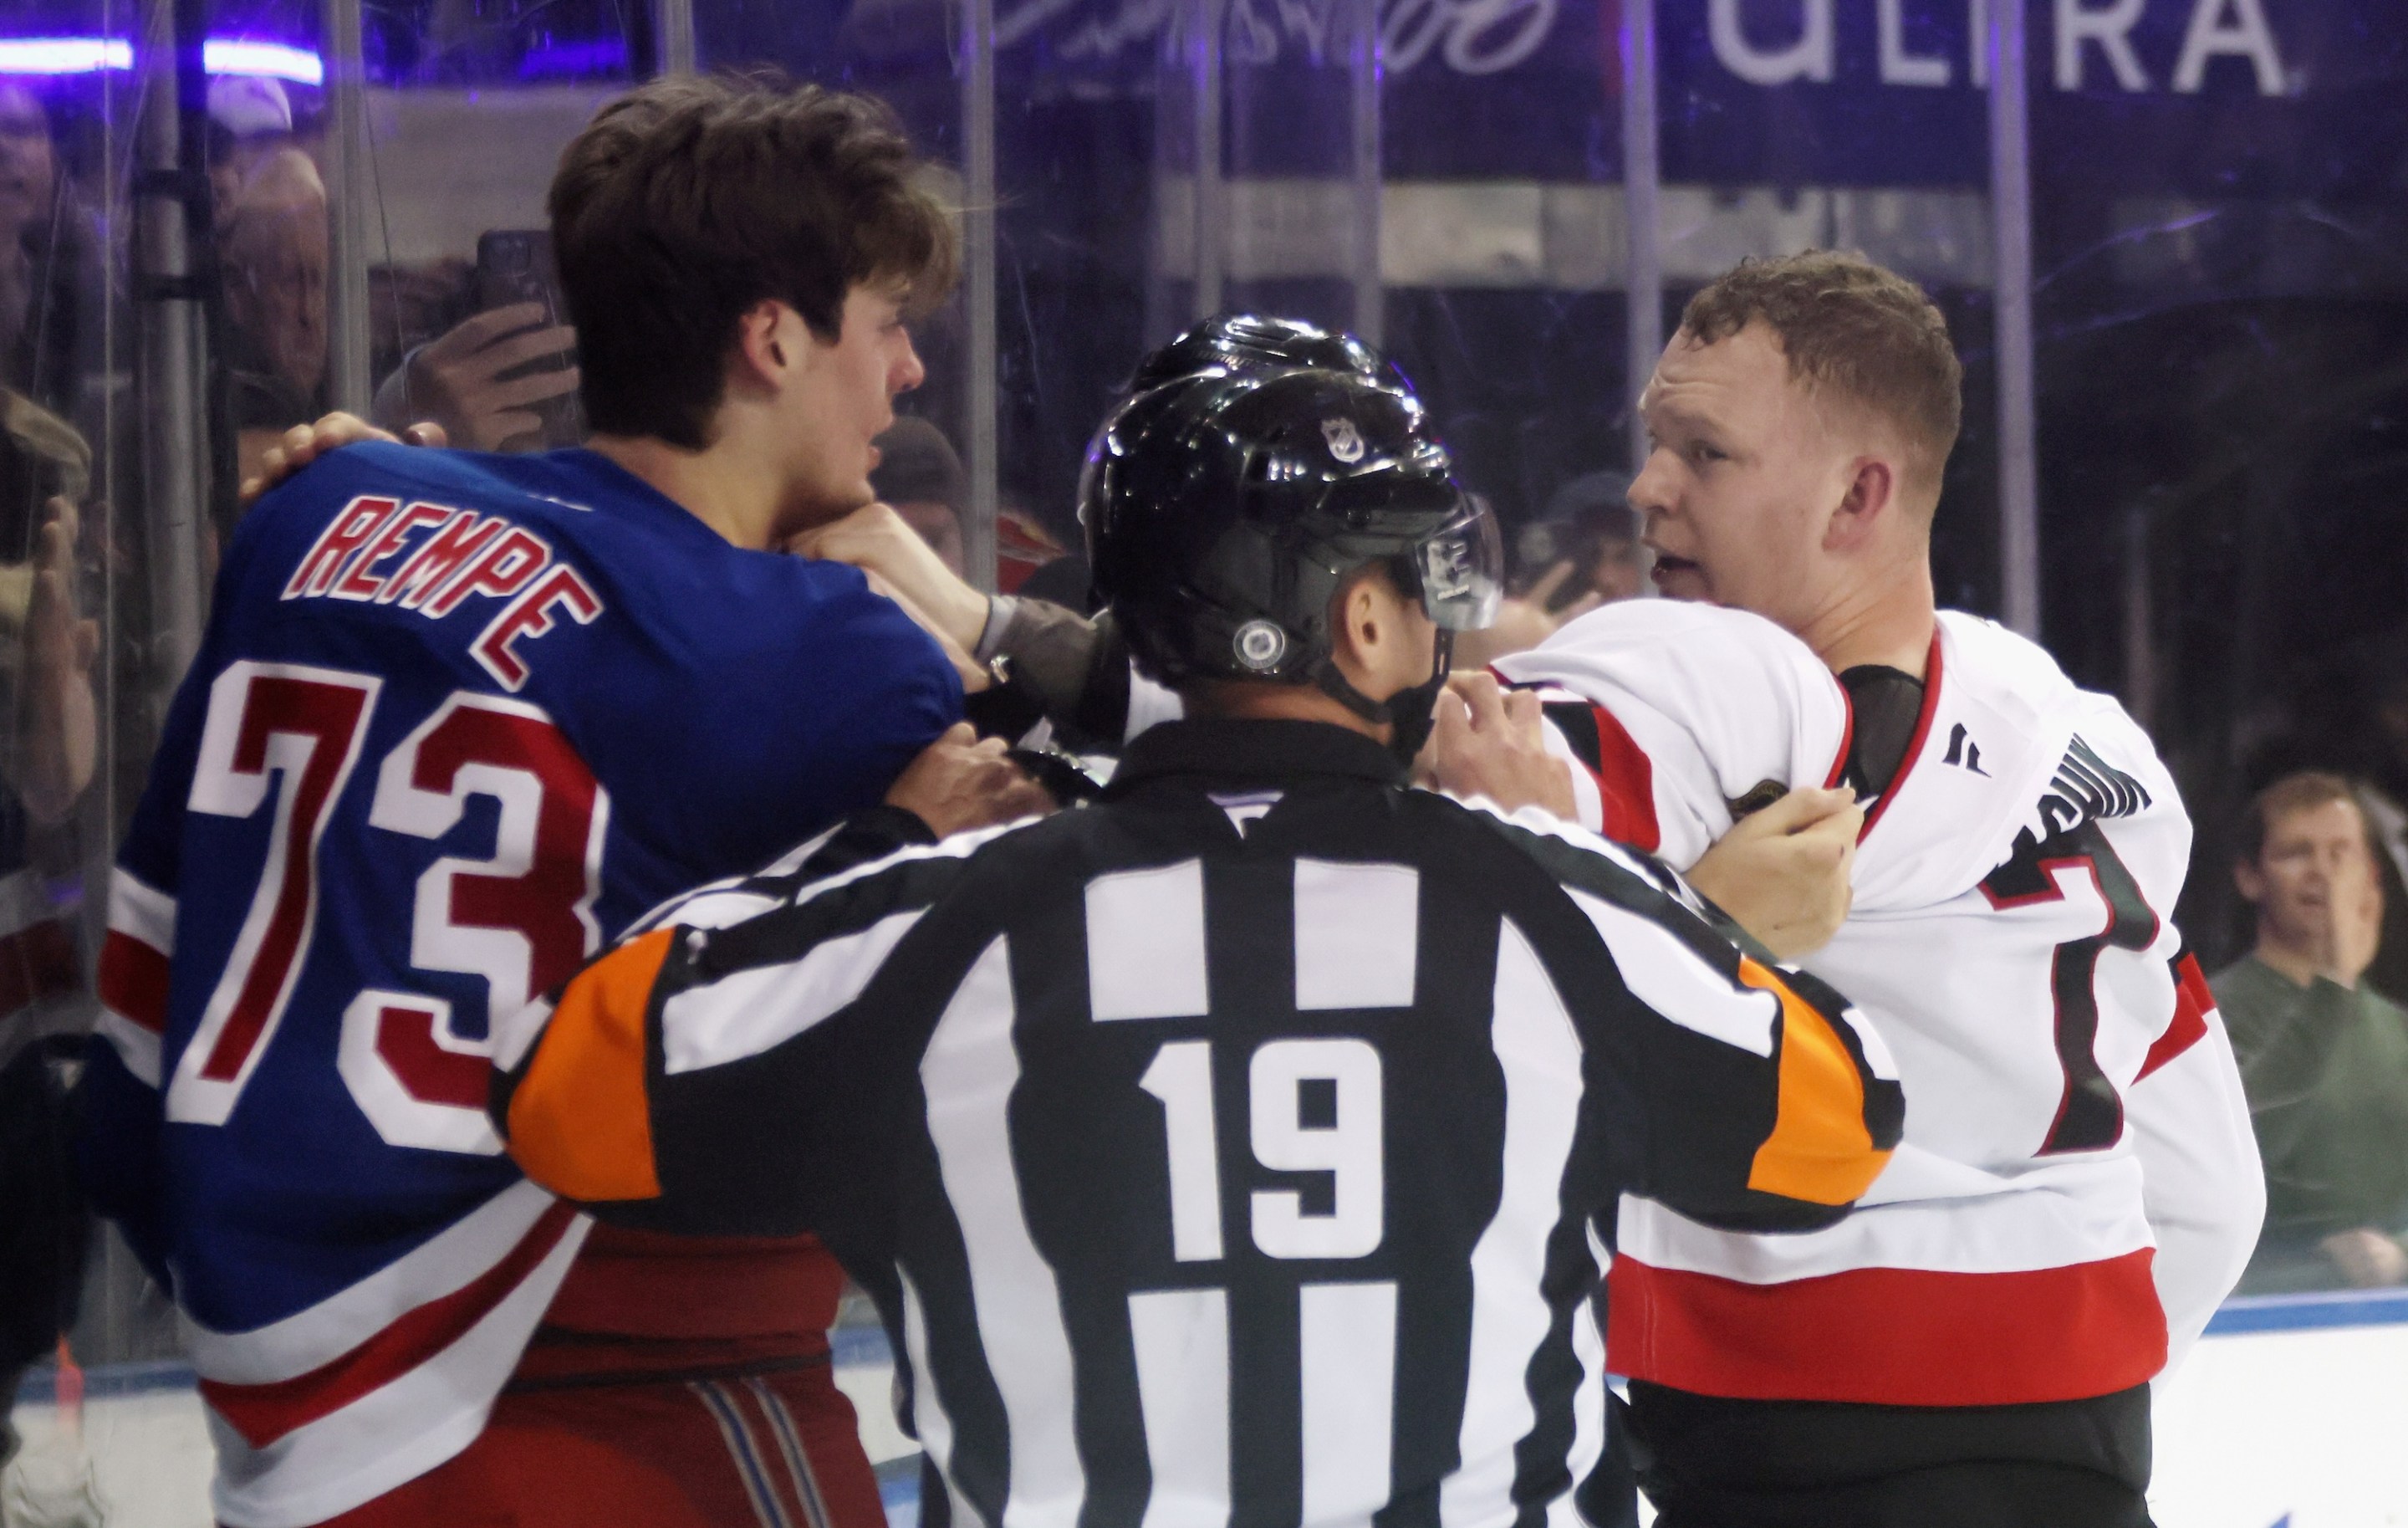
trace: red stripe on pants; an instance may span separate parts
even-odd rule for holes
[[[1961,1406],[2085,1399],[2129,1388],[2154,1377],[2167,1361],[2167,1330],[2151,1273],[2153,1251],[2144,1248],[2115,1258],[2058,1268],[1982,1275],[1874,1267],[1764,1286],[1650,1265],[1618,1255],[1609,1272],[1608,1365],[1614,1373],[1696,1393],[1724,1398]]]

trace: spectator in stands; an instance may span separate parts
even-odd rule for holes
[[[266,77],[219,75],[210,78],[207,94],[209,176],[220,231],[241,200],[245,183],[265,160],[293,144],[294,122],[289,95],[280,80]]]
[[[576,331],[568,324],[547,324],[540,302],[511,303],[475,313],[432,341],[410,352],[377,390],[372,417],[398,431],[405,423],[432,422],[442,425],[451,443],[464,449],[522,452],[547,449],[538,406],[575,394],[580,375],[574,365],[559,369],[529,368],[574,350]]]
[[[0,818],[18,809],[37,827],[64,821],[91,783],[95,769],[97,728],[90,670],[98,647],[98,627],[77,613],[79,507],[89,490],[90,449],[70,426],[22,396],[0,388],[0,536],[8,545],[32,541],[35,555],[25,563],[0,561],[0,633],[12,640],[0,652],[0,684],[14,695],[0,748],[0,774],[14,799],[0,808]],[[0,903],[6,903],[8,841],[18,835],[0,823]],[[13,932],[7,905],[0,905],[0,943]],[[0,1016],[4,1017],[7,974],[0,969]]]
[[[2255,1291],[2347,1285],[2365,1288],[2408,1284],[2408,1014],[2361,980],[2379,946],[2383,899],[2365,814],[2348,782],[2334,774],[2303,771],[2285,777],[2261,791],[2252,803],[2234,875],[2239,891],[2256,909],[2256,947],[2211,981],[2240,1062],[2265,1164],[2270,1205],[2265,1232],[2243,1288]]]
[[[0,76],[0,383],[64,419],[77,421],[86,373],[102,369],[95,345],[104,278],[97,251],[104,247],[89,210],[75,197],[45,97],[31,82]],[[22,525],[15,539],[0,540],[0,559],[25,556],[31,528]]]
[[[277,148],[253,165],[222,220],[220,236],[232,398],[243,478],[254,475],[261,455],[285,429],[326,412],[329,234],[326,191],[314,163],[296,147]]]
[[[1564,483],[1551,497],[1544,516],[1524,527],[1516,544],[1517,589],[1501,605],[1496,623],[1484,631],[1463,633],[1458,640],[1457,661],[1476,667],[1537,645],[1565,624],[1598,606],[1641,594],[1647,575],[1638,514],[1627,502],[1630,477],[1606,468]]]
[[[79,618],[75,603],[79,508],[90,491],[92,453],[78,430],[36,397],[73,396],[59,358],[72,353],[70,283],[57,169],[47,113],[29,89],[0,79],[0,1464],[17,1447],[7,1415],[24,1368],[50,1353],[74,1316],[89,1223],[70,1170],[65,1075],[56,1062],[66,1031],[86,1021],[81,1011],[60,1002],[81,987],[70,905],[56,906],[28,862],[28,831],[54,828],[69,816],[93,776],[97,733],[90,670],[97,646],[97,626]]]
[[[875,441],[882,457],[869,481],[873,491],[924,540],[953,573],[961,577],[965,568],[963,513],[968,500],[966,474],[958,455],[939,428],[923,418],[902,416]]]
[[[1518,548],[1522,567],[1534,572],[1533,582],[1555,573],[1559,580],[1550,584],[1549,598],[1559,609],[1593,593],[1597,603],[1609,603],[1641,595],[1645,585],[1646,565],[1641,540],[1641,517],[1628,502],[1631,477],[1616,469],[1602,469],[1575,478],[1555,490],[1542,519],[1523,528]]]
[[[22,388],[31,368],[40,259],[37,248],[43,230],[50,221],[58,183],[55,154],[47,113],[31,89],[20,82],[0,78],[0,379]]]

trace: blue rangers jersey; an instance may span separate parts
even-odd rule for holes
[[[175,699],[113,882],[85,1148],[94,1198],[173,1285],[221,1447],[218,1516],[247,1526],[311,1523],[382,1493],[466,1447],[576,1255],[587,1222],[520,1177],[484,1115],[492,1026],[567,976],[635,918],[679,890],[746,870],[880,797],[909,759],[960,716],[959,680],[936,645],[850,568],[740,549],[604,457],[580,451],[511,458],[368,444],[337,453],[264,499],[232,538],[200,653]]]

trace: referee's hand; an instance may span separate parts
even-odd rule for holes
[[[1492,675],[1481,671],[1455,674],[1437,702],[1430,741],[1415,763],[1417,783],[1464,798],[1484,797],[1508,812],[1536,805],[1563,819],[1574,818],[1576,807],[1566,765],[1546,749],[1541,703],[1533,692],[1505,690]]]
[[[912,812],[940,838],[1048,813],[1055,808],[1052,795],[1007,756],[1006,744],[1000,738],[979,741],[969,724],[957,723],[922,752],[905,770],[885,796],[886,804]]]

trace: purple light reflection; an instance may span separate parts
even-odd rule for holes
[[[131,42],[118,37],[0,37],[0,75],[68,75],[133,67]],[[245,39],[213,38],[203,43],[204,70],[212,74],[276,78],[314,86],[323,84],[324,69],[321,57],[312,51],[285,44]]]
[[[127,69],[132,66],[132,48],[126,40],[93,37],[32,37],[24,38],[0,38],[0,74],[33,75],[58,75],[93,72],[103,68]]]

